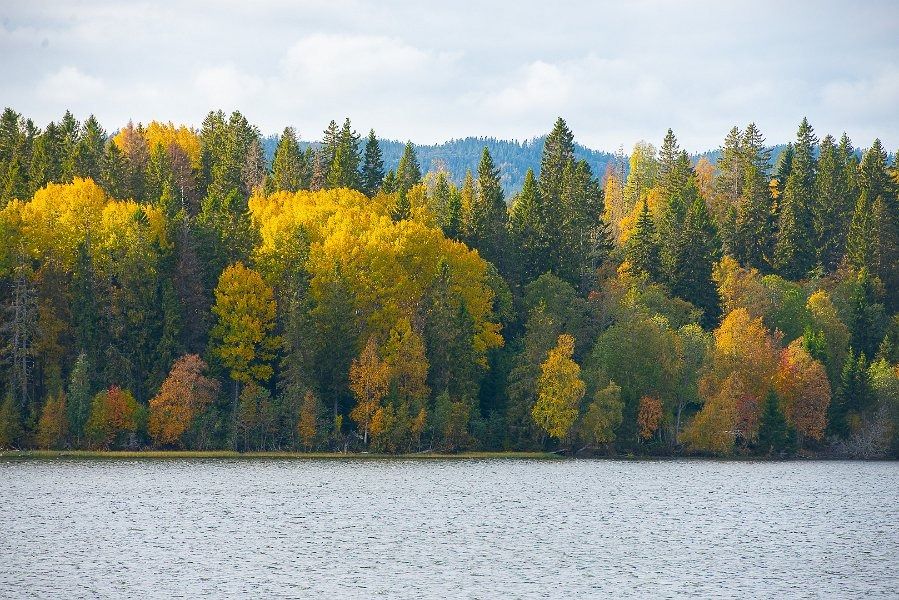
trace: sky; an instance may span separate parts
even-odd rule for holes
[[[855,2],[629,0],[581,2],[519,0],[514,2],[387,0],[365,2],[265,0],[188,0],[153,2],[106,0],[0,0],[0,102],[32,118],[40,127],[69,109],[81,120],[93,112],[109,132],[129,121],[161,120],[198,126],[209,109],[239,110],[266,135],[294,125],[302,139],[319,139],[328,121],[350,117],[357,131],[374,128],[380,137],[429,144],[473,135],[525,140],[547,132],[557,116],[564,116],[580,144],[610,152],[642,139],[658,144],[670,126],[686,150],[700,151],[719,147],[729,128],[755,121],[771,144],[792,140],[802,116],[807,116],[819,135],[848,133],[857,146],[866,147],[878,136],[890,151],[899,148],[899,2],[891,0]]]

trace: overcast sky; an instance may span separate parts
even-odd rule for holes
[[[792,139],[799,121],[806,114],[819,134],[847,131],[857,145],[866,147],[878,135],[891,151],[899,147],[899,1],[889,0],[864,2],[670,1],[563,2],[556,0],[504,2],[451,0],[433,4],[420,0],[354,2],[266,0],[182,0],[175,2],[0,0],[0,101],[33,118],[41,126],[70,108],[81,119],[93,112],[110,131],[130,120],[169,120],[198,125],[210,108],[239,109],[266,134],[294,125],[304,139],[318,139],[327,121],[349,116],[360,132],[374,127],[380,136],[429,143],[471,135],[524,139],[547,132],[557,115],[566,117],[578,141],[598,149],[630,148],[640,138],[657,144],[671,126],[684,147],[692,151],[718,147],[730,126],[755,120],[771,144]]]

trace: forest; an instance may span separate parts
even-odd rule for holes
[[[573,133],[560,117],[542,142],[539,164],[507,198],[496,157],[485,146],[466,159],[477,167],[455,178],[439,160],[425,173],[414,146],[407,142],[397,163],[387,161],[375,132],[357,134],[350,120],[329,123],[319,144],[302,144],[287,126],[268,161],[260,131],[240,113],[209,112],[199,129],[154,121],[107,132],[92,115],[81,123],[70,112],[41,128],[9,107],[0,121],[0,449],[207,449],[400,453],[476,450],[547,450],[582,456],[657,455],[899,457],[899,169],[877,138],[862,151],[845,134],[820,136],[805,118],[777,161],[756,124],[730,129],[714,157],[691,158],[669,129],[657,147],[642,140],[599,173],[577,153]]]

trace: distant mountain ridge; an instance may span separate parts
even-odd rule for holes
[[[415,150],[423,172],[445,168],[457,185],[462,183],[467,169],[476,175],[483,148],[487,147],[500,171],[502,183],[507,196],[511,196],[521,189],[528,167],[539,175],[541,157],[546,135],[526,141],[504,140],[488,137],[468,137],[431,145],[415,145]],[[575,143],[575,158],[586,160],[597,178],[602,179],[608,165],[615,161],[615,155],[609,152],[593,150]],[[404,148],[405,142],[379,139],[380,145],[386,170],[396,169]],[[263,137],[263,147],[267,159],[270,163],[278,142],[278,136]],[[318,147],[320,142],[300,141],[300,146],[304,151],[308,146]]]

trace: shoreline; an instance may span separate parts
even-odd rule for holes
[[[27,460],[129,460],[142,459],[165,460],[211,459],[232,460],[339,460],[456,460],[590,460],[640,462],[696,461],[733,462],[757,462],[761,463],[786,462],[897,462],[894,458],[854,458],[830,456],[795,456],[784,458],[740,456],[711,456],[693,455],[687,456],[639,455],[595,455],[574,457],[552,452],[520,451],[493,451],[453,453],[427,452],[404,454],[277,451],[263,452],[242,452],[222,450],[120,450],[98,451],[84,450],[0,450],[0,459]]]
[[[102,459],[106,460],[127,459],[244,459],[349,460],[383,459],[390,460],[426,460],[471,459],[552,460],[567,458],[551,452],[478,452],[444,453],[434,452],[402,454],[319,452],[295,452],[287,451],[257,452],[242,452],[222,450],[201,451],[197,450],[100,451],[78,450],[10,450],[0,452],[0,459],[20,459],[24,460],[43,459]]]

